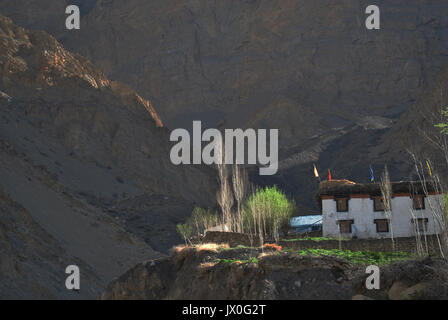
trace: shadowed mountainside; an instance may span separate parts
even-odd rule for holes
[[[280,128],[280,173],[273,177],[254,177],[259,184],[278,184],[295,198],[305,208],[315,208],[311,198],[317,186],[312,176],[312,163],[316,162],[322,174],[330,167],[334,177],[354,179],[361,182],[369,179],[369,164],[373,165],[377,174],[387,162],[392,169],[394,179],[408,178],[412,167],[406,164],[410,157],[398,148],[375,148],[389,136],[382,137],[405,112],[419,100],[427,87],[431,87],[448,54],[448,3],[444,1],[401,0],[376,2],[381,10],[381,30],[369,31],[364,27],[366,2],[354,0],[335,1],[225,1],[215,2],[203,0],[178,1],[110,0],[93,1],[79,0],[82,11],[81,30],[69,31],[65,29],[64,1],[45,0],[45,6],[38,1],[3,0],[0,9],[30,28],[44,28],[73,51],[84,55],[96,63],[109,77],[128,83],[154,102],[163,121],[171,128],[179,126],[190,128],[192,119],[200,119],[208,126],[231,127]],[[402,127],[399,135],[413,137],[413,129]]]
[[[64,49],[53,37],[42,31],[29,31],[13,24],[10,19],[0,15],[0,206],[1,212],[0,235],[6,249],[0,252],[2,297],[35,298],[96,298],[106,283],[142,259],[162,256],[156,250],[165,251],[179,240],[174,225],[183,220],[195,201],[205,206],[213,197],[213,179],[199,167],[176,167],[169,161],[169,140],[168,133],[151,104],[126,85],[110,80],[85,58]],[[65,266],[76,263],[81,269],[83,288],[77,293],[70,293],[65,288]],[[167,204],[160,211],[160,197]]]

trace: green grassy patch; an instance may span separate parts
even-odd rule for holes
[[[227,251],[231,250],[246,249],[254,249],[257,247],[252,247],[243,245],[239,245],[235,247],[231,247],[225,248],[220,249],[220,251]]]
[[[323,249],[307,249],[297,251],[298,254],[302,255],[325,256],[331,256],[340,258],[352,263],[356,264],[369,265],[376,265],[378,266],[385,265],[401,261],[412,259],[414,257],[410,254],[405,252],[385,252],[363,251],[359,251],[353,252],[349,250],[329,249],[331,250]]]
[[[245,264],[250,264],[248,263],[256,264],[258,263],[258,259],[254,257],[252,257],[246,260],[236,259],[219,259],[219,263],[230,264],[236,263]]]
[[[280,240],[285,242],[304,241],[309,240],[319,242],[319,241],[338,240],[346,241],[351,239],[343,238],[339,239],[339,238],[319,237],[302,237],[302,238],[284,239]]]

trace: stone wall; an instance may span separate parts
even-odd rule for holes
[[[312,249],[337,249],[355,251],[365,251],[388,252],[393,251],[391,239],[354,239],[352,240],[323,240],[319,241],[309,240],[300,240],[280,241],[280,245],[284,248],[292,248],[297,250]],[[259,239],[256,237],[250,237],[249,235],[229,232],[208,232],[202,240],[203,243],[211,242],[212,243],[228,243],[230,247],[235,247],[239,245],[250,246],[259,246]],[[410,253],[416,253],[416,237],[409,237],[405,238],[395,238],[395,247],[397,251],[402,251]],[[436,236],[427,236],[428,252],[435,254],[439,253],[438,241]],[[422,237],[422,244],[424,248],[426,247],[424,239]]]
[[[318,241],[308,240],[286,241],[281,241],[280,244],[284,248],[293,248],[299,250],[320,248],[321,249],[337,249],[355,251],[365,251],[388,252],[393,251],[393,248],[391,239],[354,239],[352,240],[326,240]],[[396,238],[394,242],[396,250],[411,253],[416,253],[417,242],[415,237],[408,237],[404,238]],[[436,236],[427,236],[426,241],[428,248],[428,252],[437,254],[439,250],[438,244]],[[422,238],[422,243],[424,250],[426,247],[425,240]]]
[[[239,245],[250,246],[259,246],[260,242],[259,238],[255,236],[251,237],[247,234],[236,233],[232,232],[208,231],[202,239],[202,243],[228,243],[230,247],[235,247]]]

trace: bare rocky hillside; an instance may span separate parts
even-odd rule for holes
[[[301,207],[315,209],[312,196],[317,187],[312,175],[312,162],[316,162],[322,174],[330,167],[334,177],[368,181],[370,163],[379,175],[385,163],[389,164],[394,179],[408,178],[413,168],[407,163],[409,156],[399,148],[382,146],[389,135],[385,135],[400,117],[411,108],[421,108],[420,100],[426,89],[432,88],[448,54],[448,2],[440,0],[433,1],[419,0],[380,1],[376,3],[381,9],[381,30],[369,31],[364,27],[366,3],[355,0],[337,1],[213,1],[78,0],[82,13],[81,30],[74,32],[65,30],[64,6],[70,1],[44,0],[19,1],[5,0],[0,3],[0,10],[30,28],[45,29],[72,50],[89,58],[111,78],[129,83],[144,97],[153,100],[164,123],[171,128],[179,126],[190,128],[192,119],[201,119],[207,126],[273,128],[280,128],[280,173],[273,177],[254,177],[259,184],[278,184],[295,197]],[[406,141],[414,136],[413,129],[399,125],[398,134]]]
[[[96,298],[108,282],[141,260],[158,256],[179,240],[174,227],[188,215],[194,202],[205,205],[213,198],[213,179],[200,168],[176,167],[169,160],[169,136],[151,103],[122,83],[111,81],[85,58],[67,51],[53,37],[42,31],[30,31],[16,25],[8,17],[0,16],[0,236],[2,243],[0,253],[0,298]],[[74,295],[65,290],[65,266],[76,264],[81,267],[82,289]]]

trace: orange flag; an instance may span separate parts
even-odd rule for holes
[[[317,179],[319,176],[316,166],[313,164],[314,170],[314,174]]]
[[[328,180],[331,181],[331,173],[329,168],[328,171]]]

